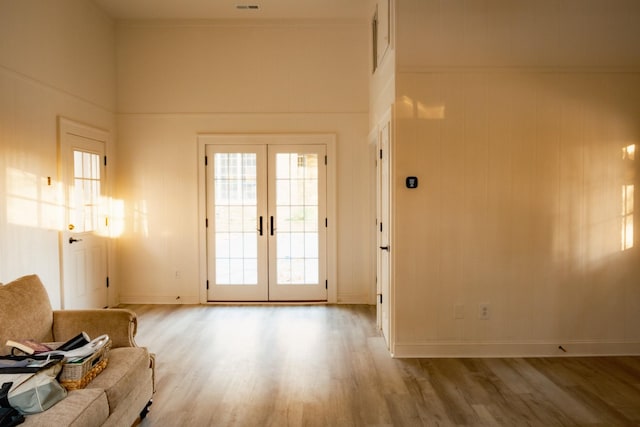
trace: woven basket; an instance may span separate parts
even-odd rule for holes
[[[80,363],[65,363],[58,379],[59,383],[64,386],[67,390],[75,390],[84,388],[90,382],[101,372],[104,370],[108,362],[108,355],[112,344],[109,340],[103,347],[87,358]]]

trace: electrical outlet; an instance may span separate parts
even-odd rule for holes
[[[486,303],[480,303],[479,305],[478,318],[481,320],[486,320],[490,319],[490,304]]]

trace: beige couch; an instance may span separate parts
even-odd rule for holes
[[[153,357],[145,348],[137,347],[134,341],[137,325],[136,313],[122,309],[52,311],[47,292],[37,275],[23,277],[0,287],[0,354],[8,354],[11,350],[4,345],[8,339],[34,339],[41,342],[60,342],[68,340],[83,330],[93,338],[107,333],[113,342],[106,369],[83,389],[69,392],[66,398],[45,412],[27,416],[24,426],[130,426],[146,414],[154,389]]]

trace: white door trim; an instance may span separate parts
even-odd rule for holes
[[[200,280],[199,293],[200,303],[207,303],[207,291],[206,287],[207,275],[207,234],[205,221],[206,217],[206,179],[205,158],[206,146],[210,144],[233,144],[242,145],[247,144],[292,145],[326,145],[327,151],[327,207],[326,212],[328,220],[327,237],[327,270],[328,284],[327,303],[337,303],[337,208],[336,204],[337,192],[337,182],[336,135],[323,133],[313,134],[225,134],[203,133],[197,135],[198,153],[198,224],[199,246],[199,276]]]

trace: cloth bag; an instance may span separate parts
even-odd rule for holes
[[[0,427],[13,427],[20,424],[24,422],[25,420],[24,416],[17,411],[16,409],[12,408],[8,408],[0,407]]]
[[[8,406],[16,409],[23,414],[33,414],[45,411],[66,397],[67,393],[66,389],[59,384],[56,378],[62,368],[62,363],[57,363],[35,373],[15,374],[0,374],[0,384],[2,384],[2,394],[6,393],[6,403],[4,398],[0,398],[0,406],[6,407]]]

